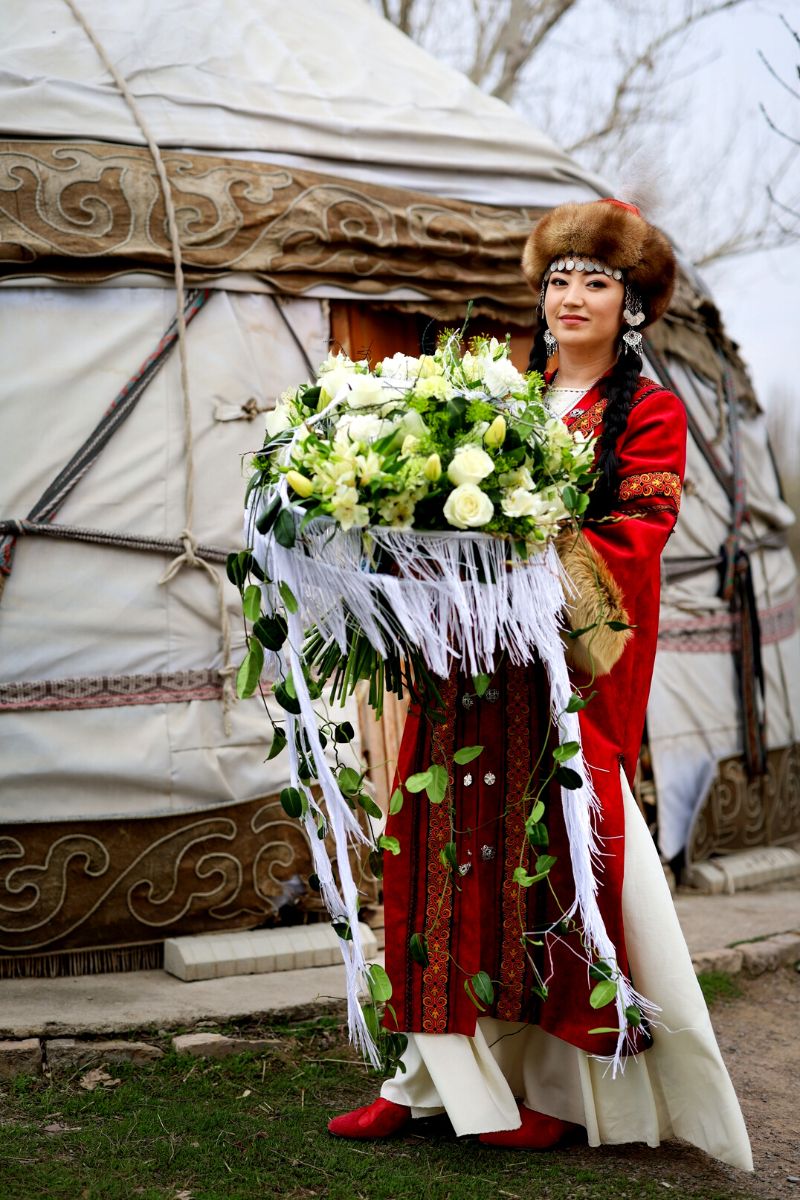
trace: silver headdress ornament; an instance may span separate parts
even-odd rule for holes
[[[640,353],[642,344],[642,336],[637,327],[645,321],[645,315],[640,297],[626,284],[625,293],[625,301],[623,315],[623,320],[629,327],[623,336],[623,341],[633,352]]]

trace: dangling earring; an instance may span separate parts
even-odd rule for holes
[[[557,340],[548,328],[545,331],[543,335],[548,358],[552,357],[558,349],[558,344]]]
[[[623,335],[622,340],[628,348],[639,355],[642,344],[642,335],[636,327],[643,323],[645,319],[645,314],[642,310],[642,303],[640,297],[626,284],[625,293],[625,301],[623,315],[623,320],[630,327]]]

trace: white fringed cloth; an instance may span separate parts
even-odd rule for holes
[[[265,671],[269,676],[292,674],[301,716],[286,715],[292,785],[304,794],[308,805],[305,821],[324,900],[333,920],[352,930],[352,939],[341,941],[348,982],[348,1014],[351,1039],[377,1065],[378,1056],[358,1002],[366,964],[358,935],[357,893],[348,858],[348,843],[368,839],[342,795],[319,740],[314,705],[302,674],[301,653],[305,631],[314,625],[345,652],[348,622],[356,622],[375,649],[384,657],[392,648],[402,656],[413,646],[433,674],[446,678],[454,661],[460,661],[470,674],[491,673],[501,652],[519,666],[539,659],[545,666],[551,688],[551,709],[561,742],[581,742],[578,714],[565,712],[572,691],[561,636],[565,589],[569,588],[553,543],[525,561],[510,541],[479,533],[402,531],[380,527],[343,531],[329,520],[314,520],[299,532],[290,550],[278,544],[272,533],[258,534],[256,520],[274,498],[274,491],[253,492],[246,512],[245,538],[268,581],[262,587],[265,612],[284,609],[277,584],[286,583],[297,601],[297,612],[287,612],[288,638],[279,655],[268,655]],[[581,788],[561,791],[576,896],[561,919],[577,918],[584,932],[588,963],[597,957],[616,965],[616,950],[607,933],[597,901],[597,874],[602,867],[594,821],[599,805],[581,752],[568,763],[583,779]],[[619,1034],[611,1071],[615,1075],[626,1050],[626,1007],[636,1004],[653,1023],[658,1012],[620,975],[616,1000]],[[321,792],[319,803],[299,779],[295,735],[297,720],[305,730]],[[316,822],[322,815],[334,834],[339,882],[338,887]]]

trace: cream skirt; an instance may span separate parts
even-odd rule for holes
[[[414,1118],[446,1112],[458,1136],[519,1128],[518,1098],[533,1109],[586,1127],[589,1145],[643,1142],[656,1147],[663,1138],[680,1137],[721,1160],[744,1170],[753,1170],[749,1141],[736,1096],[724,1065],[654,844],[623,774],[626,834],[622,903],[628,953],[636,988],[662,1009],[652,1048],[627,1060],[624,1072],[613,1079],[608,1064],[535,1027],[479,1017],[475,1036],[411,1034],[403,1060],[407,1070],[384,1083],[380,1095],[411,1108]]]

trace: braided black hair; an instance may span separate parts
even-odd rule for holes
[[[596,466],[599,476],[592,493],[588,515],[593,518],[606,515],[613,507],[617,497],[619,483],[617,445],[626,428],[633,398],[637,390],[642,369],[642,358],[626,345],[618,355],[609,375],[601,382],[602,393],[607,400],[600,443],[600,450]],[[527,369],[544,373],[548,356],[543,334],[548,326],[541,320],[536,330]]]

